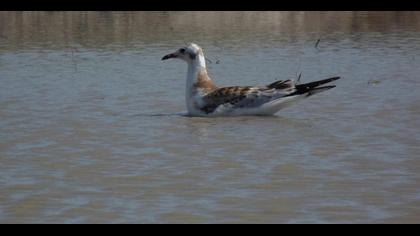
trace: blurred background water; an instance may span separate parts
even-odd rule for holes
[[[420,92],[420,12],[0,12],[0,223],[420,223],[420,206]],[[193,118],[180,115],[185,111],[184,96],[186,65],[179,61],[160,61],[162,56],[183,46],[191,41],[203,46],[207,58],[210,76],[220,85],[264,85],[279,79],[295,78],[301,73],[303,82],[341,75],[336,88],[310,98],[271,117]]]

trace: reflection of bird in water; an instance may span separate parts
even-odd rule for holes
[[[194,43],[190,43],[189,45],[163,57],[162,60],[173,58],[178,58],[187,62],[188,66],[186,96],[186,105],[190,116],[227,116],[250,115],[272,115],[281,109],[301,99],[335,87],[334,85],[328,86],[320,86],[339,79],[341,77],[335,77],[299,85],[297,81],[289,80],[280,80],[264,86],[249,86],[217,87],[210,78],[207,73],[205,58],[202,49]]]
[[[199,118],[196,118],[192,117],[193,120],[187,119],[189,120],[185,120],[187,129],[196,139],[195,141],[198,141],[198,144],[201,144],[208,143],[210,138],[211,141],[211,137],[209,137],[209,130],[212,130],[212,126],[215,124],[211,120]]]

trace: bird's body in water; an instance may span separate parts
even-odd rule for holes
[[[205,58],[203,51],[198,45],[191,43],[191,44],[163,57],[162,60],[173,58],[178,58],[187,62],[188,66],[186,89],[186,104],[189,116],[229,116],[252,115],[272,115],[276,113],[281,109],[290,105],[297,101],[315,94],[335,87],[334,85],[328,86],[320,86],[338,79],[341,77],[335,77],[304,84],[297,84],[297,82],[292,80],[276,81],[270,84],[263,86],[244,86],[218,87],[208,75]]]

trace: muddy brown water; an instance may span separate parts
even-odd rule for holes
[[[0,12],[0,223],[387,223],[420,223],[420,13],[415,12],[58,12]],[[161,57],[191,41],[201,45],[212,63],[208,62],[209,73],[219,85],[250,85],[267,84],[277,79],[295,78],[301,73],[303,82],[340,75],[336,88],[310,98],[271,117],[199,118],[185,117],[184,91],[187,65],[179,61],[160,61]]]

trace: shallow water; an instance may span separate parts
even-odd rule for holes
[[[0,223],[386,223],[420,223],[420,90],[420,13],[404,12],[310,12],[53,12],[0,12]],[[209,60],[209,73],[219,85],[250,85],[267,84],[277,79],[294,78],[302,73],[302,83],[338,75],[344,78],[336,82],[337,88],[312,97],[271,117],[200,118],[186,117],[184,95],[186,65],[179,61],[160,61],[162,56],[179,48],[189,41],[194,41],[203,47]]]

